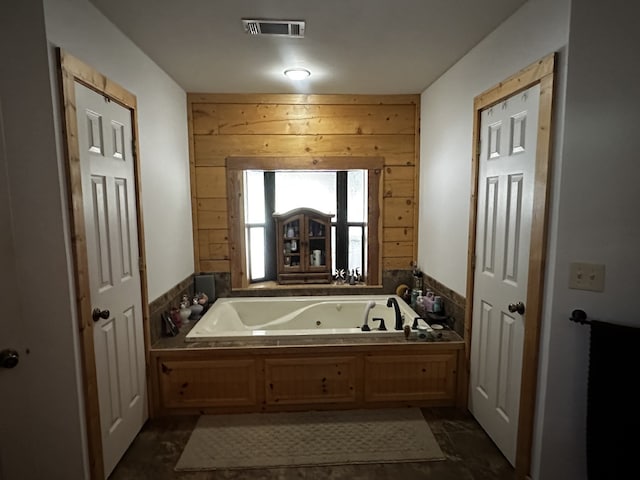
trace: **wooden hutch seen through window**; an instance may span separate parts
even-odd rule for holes
[[[309,208],[298,208],[282,214],[272,214],[276,222],[277,250],[277,279],[279,284],[302,283],[329,283],[331,279],[331,219],[334,215],[325,213]]]

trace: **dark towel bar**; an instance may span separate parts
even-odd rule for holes
[[[584,324],[591,325],[591,321],[587,319],[587,315],[583,310],[577,309],[572,311],[571,316],[569,319],[574,322],[581,324]]]

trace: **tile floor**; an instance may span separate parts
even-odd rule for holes
[[[417,479],[452,480],[511,480],[515,478],[514,470],[469,413],[452,408],[424,408],[423,412],[446,458],[442,461],[427,462],[305,467],[197,472],[175,472],[173,469],[197,421],[197,416],[177,416],[151,420],[144,427],[109,478],[113,480],[167,480],[171,479],[190,480],[217,480],[221,479],[248,480],[330,479],[335,480],[412,480]]]

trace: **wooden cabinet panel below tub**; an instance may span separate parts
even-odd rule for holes
[[[320,403],[339,403],[356,401],[356,367],[357,357],[347,357],[285,358],[265,358],[264,362],[265,374],[265,400],[267,405],[286,405]]]
[[[159,388],[163,407],[168,408],[245,406],[257,405],[256,384],[256,363],[254,359],[232,359],[228,360],[205,360],[201,361],[167,360],[161,360],[159,367]]]
[[[448,400],[455,401],[456,393],[456,373],[457,351],[423,355],[394,355],[366,356],[365,361],[365,402],[384,402],[422,400]]]
[[[465,406],[467,391],[464,364],[464,344],[461,340],[448,342],[417,342],[382,344],[263,347],[157,349],[151,351],[151,416],[155,417],[169,414],[228,413],[270,411],[373,408],[415,406]]]

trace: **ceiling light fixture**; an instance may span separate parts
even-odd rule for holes
[[[284,75],[293,80],[302,80],[310,76],[312,74],[309,70],[302,68],[291,68],[284,71]]]

